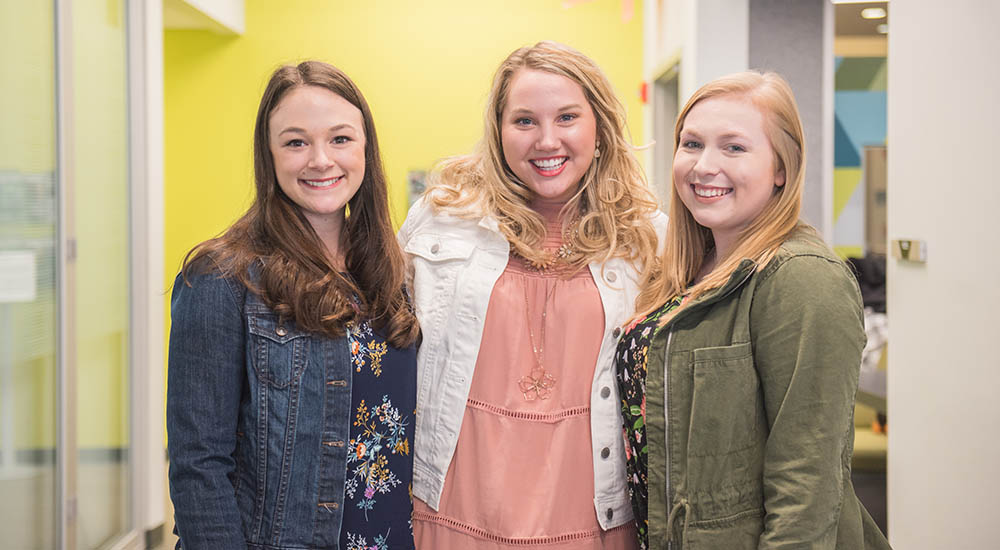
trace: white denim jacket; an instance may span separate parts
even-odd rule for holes
[[[432,213],[432,207],[422,199],[412,206],[397,238],[409,258],[414,302],[423,337],[418,354],[417,404],[414,449],[413,494],[437,511],[446,475],[456,448],[483,332],[486,312],[494,285],[508,263],[509,243],[500,232],[496,220],[489,216],[477,220]],[[634,312],[638,272],[622,258],[613,258],[602,265],[590,264],[590,270],[599,292],[605,314],[605,334],[600,350],[591,389],[591,433],[595,491],[594,504],[601,527],[606,530],[623,524],[633,519],[627,488],[619,397],[615,377],[613,359],[620,327]],[[658,211],[653,223],[661,243],[666,229],[666,216]]]

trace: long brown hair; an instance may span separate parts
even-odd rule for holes
[[[603,262],[612,257],[623,257],[634,262],[645,279],[656,262],[657,236],[651,221],[657,209],[657,202],[648,186],[641,168],[628,141],[625,109],[615,94],[612,86],[597,64],[581,52],[560,43],[544,41],[513,51],[501,64],[495,73],[484,116],[484,136],[473,154],[447,159],[431,175],[427,199],[435,208],[462,216],[492,215],[515,252],[527,259],[537,261],[547,259],[539,247],[547,232],[542,217],[529,207],[532,193],[518,178],[507,164],[502,149],[501,121],[513,78],[522,69],[538,70],[566,77],[580,86],[594,113],[600,154],[584,174],[578,191],[563,209],[576,209],[581,216],[579,230],[568,237],[579,252],[570,261],[577,270],[592,262]]]
[[[387,186],[371,111],[361,92],[346,74],[331,65],[316,61],[306,61],[294,66],[282,66],[273,73],[261,98],[254,131],[254,160],[256,196],[248,211],[220,236],[200,243],[186,255],[182,269],[185,279],[192,270],[219,269],[224,276],[233,277],[259,296],[280,317],[293,320],[302,329],[335,337],[343,336],[346,322],[367,318],[396,347],[407,346],[416,340],[419,328],[404,291],[405,260],[395,238],[388,209]],[[365,174],[359,189],[349,201],[343,230],[347,276],[342,275],[332,264],[319,237],[300,209],[279,187],[270,146],[269,122],[271,114],[290,91],[303,86],[315,86],[327,89],[346,100],[361,111],[365,138]]]
[[[707,254],[714,245],[711,231],[697,222],[678,194],[675,181],[671,186],[670,214],[661,271],[655,281],[643,289],[637,300],[637,317],[643,317],[675,296],[687,294],[689,301],[713,289],[724,285],[744,258],[755,260],[758,270],[764,268],[785,241],[797,231],[806,230],[807,225],[799,221],[806,157],[803,128],[792,90],[786,81],[777,73],[748,71],[722,77],[706,84],[694,93],[678,116],[674,132],[675,150],[679,150],[680,136],[688,113],[700,101],[714,97],[731,96],[748,98],[764,115],[765,130],[775,154],[774,164],[776,173],[784,172],[785,184],[773,188],[771,197],[757,217],[740,233],[732,250],[725,258],[717,258],[716,266],[696,284],[688,288],[703,267]],[[662,319],[668,322],[683,306]]]

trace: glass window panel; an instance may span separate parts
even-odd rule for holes
[[[0,530],[5,548],[48,549],[56,546],[56,378],[57,324],[56,256],[57,228],[55,57],[54,7],[52,2],[1,2],[0,7],[0,119],[0,495]]]
[[[129,529],[129,376],[129,225],[126,22],[124,0],[74,0],[72,13],[73,127],[73,214],[77,244],[75,319],[77,381],[78,506],[77,539],[80,548],[99,548],[112,543]]]

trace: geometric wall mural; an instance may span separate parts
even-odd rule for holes
[[[864,211],[865,191],[862,179],[861,161],[864,145],[883,145],[886,141],[886,85],[887,65],[885,57],[837,57],[835,61],[834,130],[834,247],[842,256],[862,256],[865,239],[865,215]]]

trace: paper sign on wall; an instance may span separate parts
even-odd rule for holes
[[[0,251],[0,303],[29,302],[36,300],[36,260],[34,251]]]

